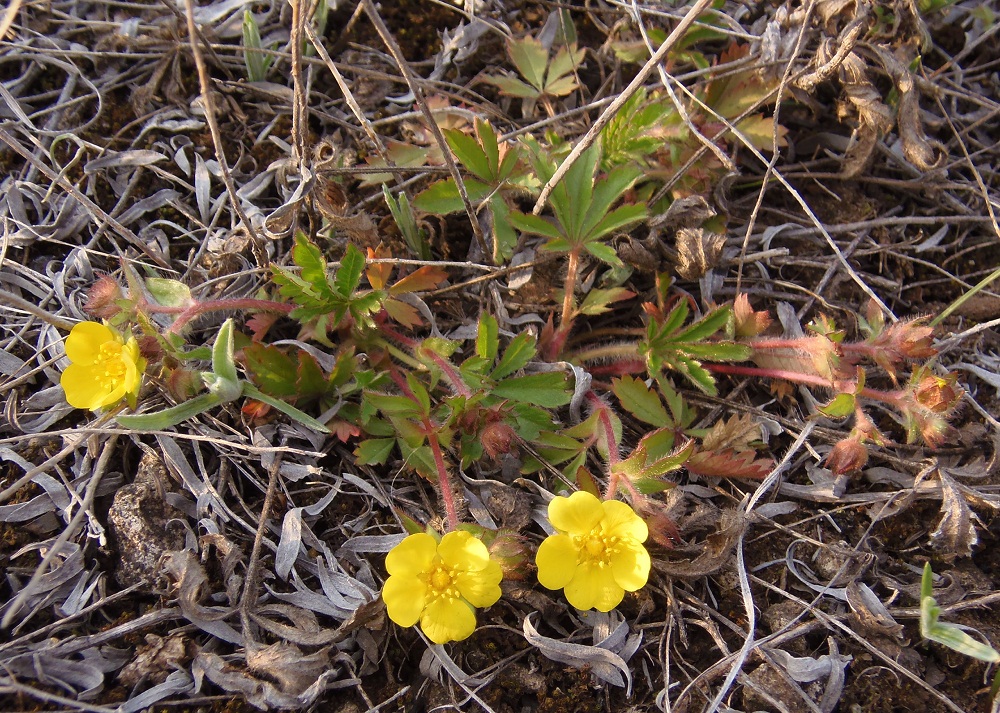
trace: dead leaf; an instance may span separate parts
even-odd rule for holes
[[[162,683],[170,672],[176,670],[184,670],[199,647],[183,634],[173,634],[165,638],[152,634],[146,634],[146,644],[137,647],[134,659],[123,668],[118,675],[119,682],[128,687],[133,687],[141,681],[156,684]]]
[[[978,535],[975,528],[975,523],[978,519],[971,510],[963,494],[960,484],[939,468],[937,474],[941,487],[942,503],[941,507],[942,517],[937,527],[931,534],[931,540],[935,547],[947,558],[953,558],[958,556],[969,557],[972,553],[972,548],[978,543]]]
[[[699,279],[719,264],[725,244],[725,235],[706,232],[701,228],[681,228],[676,233],[677,263],[676,268],[678,275],[687,280],[695,280]]]

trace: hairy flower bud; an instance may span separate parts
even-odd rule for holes
[[[500,456],[510,453],[517,438],[515,431],[509,424],[497,421],[487,424],[483,429],[480,436],[484,452],[493,460],[497,460]]]
[[[836,443],[833,448],[827,456],[825,465],[837,476],[859,470],[865,466],[868,460],[868,452],[867,448],[860,438],[853,434]]]
[[[121,312],[121,308],[118,303],[123,297],[120,285],[114,279],[107,275],[102,275],[90,288],[84,308],[87,313],[100,319],[110,319]]]

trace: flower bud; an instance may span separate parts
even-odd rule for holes
[[[499,456],[510,453],[517,438],[515,431],[508,423],[497,421],[486,424],[481,433],[480,437],[484,452],[493,460],[497,460]]]
[[[868,460],[868,451],[862,440],[853,434],[836,443],[833,448],[827,456],[825,465],[836,475],[841,475],[859,470],[865,466]]]
[[[120,286],[114,279],[107,275],[102,275],[90,288],[84,308],[88,314],[101,319],[111,319],[122,311],[118,301],[124,298]]]

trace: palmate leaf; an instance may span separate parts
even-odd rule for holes
[[[719,307],[685,328],[681,326],[690,312],[686,301],[681,301],[659,322],[655,312],[647,327],[646,339],[640,343],[640,352],[646,360],[648,369],[653,376],[665,368],[678,371],[700,390],[711,395],[717,395],[714,376],[702,366],[701,361],[742,361],[750,358],[751,350],[748,346],[729,341],[705,341],[714,337],[717,332],[729,323],[732,313],[731,306]]]

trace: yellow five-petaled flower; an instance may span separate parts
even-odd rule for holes
[[[137,340],[131,336],[126,342],[119,333],[103,324],[89,321],[75,325],[65,343],[66,355],[72,363],[62,374],[60,382],[68,403],[73,407],[93,410],[114,405],[127,396],[134,402],[146,363],[140,355]]]
[[[439,542],[429,534],[412,534],[389,552],[386,558],[386,567],[390,576],[383,586],[382,595],[389,617],[400,626],[409,627],[419,622],[424,633],[432,642],[440,644],[464,639],[472,634],[476,625],[475,607],[489,607],[500,598],[501,565],[491,559],[485,545],[466,531],[453,531],[444,535]]]
[[[648,535],[647,524],[626,504],[617,500],[602,501],[590,493],[579,491],[567,497],[556,496],[550,503],[548,510],[549,520],[558,532],[543,541],[536,554],[539,582],[549,590],[564,588],[569,603],[580,610],[596,609],[603,612],[610,611],[622,601],[625,591],[636,591],[646,584],[650,568],[650,557],[643,544]]]

